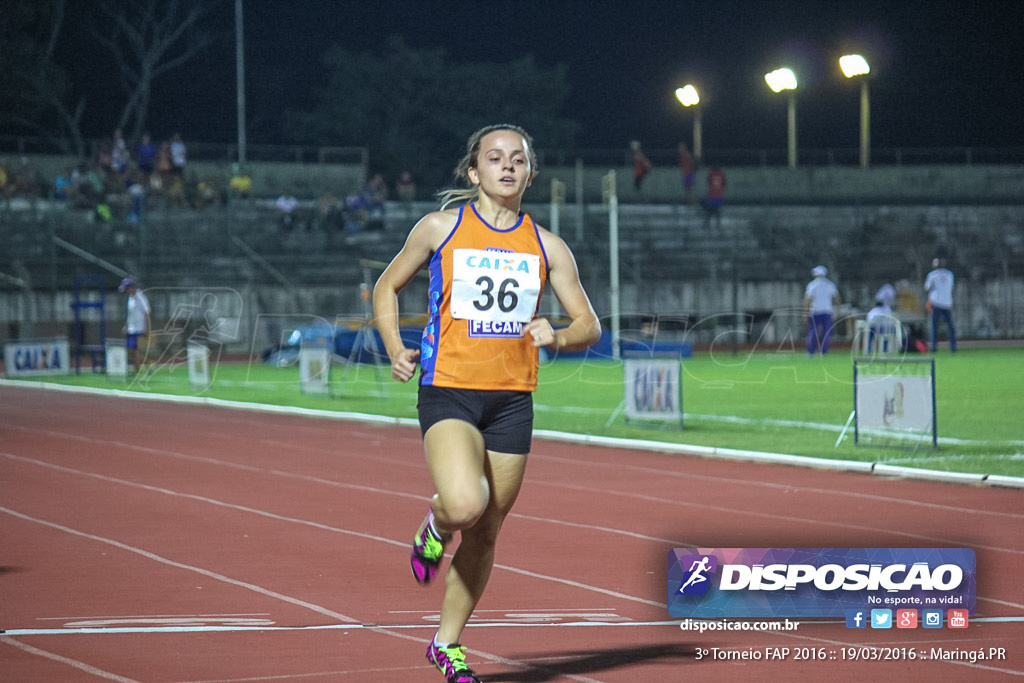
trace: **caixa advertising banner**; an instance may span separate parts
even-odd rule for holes
[[[714,618],[731,617],[844,617],[847,610],[881,608],[960,608],[974,615],[976,595],[976,558],[973,550],[964,548],[676,548],[668,552],[667,587],[667,610],[674,617]]]

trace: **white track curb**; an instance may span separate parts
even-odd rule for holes
[[[579,444],[757,462],[876,474],[886,476],[964,484],[983,485],[1024,489],[1024,478],[1001,475],[974,474],[949,472],[858,461],[831,459],[747,450],[670,443],[644,440],[577,434],[548,430],[534,430],[536,438]],[[119,389],[106,389],[55,384],[43,382],[0,379],[0,386],[31,388],[79,394],[100,395],[192,405],[203,405],[276,414],[357,421],[400,426],[418,426],[417,419],[390,417],[370,414],[253,403],[195,396],[178,396],[136,392]]]

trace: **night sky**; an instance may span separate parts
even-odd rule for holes
[[[849,51],[862,52],[871,64],[872,147],[1024,147],[1024,63],[1017,46],[1024,19],[1024,2],[1017,0],[803,0],[633,1],[531,0],[486,2],[418,0],[245,0],[246,85],[252,142],[274,143],[272,121],[282,107],[303,103],[324,82],[320,56],[335,42],[355,52],[374,51],[391,35],[400,35],[411,48],[445,48],[453,60],[503,62],[531,54],[543,65],[567,64],[572,93],[564,115],[582,124],[579,148],[622,149],[635,137],[649,149],[673,147],[692,131],[692,117],[673,98],[676,86],[695,82],[703,95],[704,149],[785,148],[786,100],[767,89],[763,73],[783,65],[792,67],[800,80],[797,109],[800,148],[854,148],[858,145],[859,87],[840,74],[837,57]],[[224,35],[201,59],[161,80],[148,127],[160,138],[179,128],[188,139],[216,142],[235,141],[234,46],[234,2],[228,0],[213,17]],[[110,104],[90,96],[90,135],[107,135],[105,121],[116,117],[121,103],[114,94]],[[76,77],[95,90],[111,88],[96,60],[76,67]],[[88,12],[86,1],[75,11]],[[488,97],[484,84],[477,96]]]

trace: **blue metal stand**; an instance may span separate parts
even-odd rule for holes
[[[74,278],[74,298],[71,306],[74,312],[74,337],[72,343],[73,366],[76,374],[80,374],[82,355],[90,357],[92,372],[105,371],[105,351],[106,329],[105,306],[105,277],[101,275],[81,275]],[[89,309],[99,310],[99,344],[87,344],[85,338],[85,327],[82,312]],[[98,291],[99,299],[83,299],[83,285],[92,284]]]

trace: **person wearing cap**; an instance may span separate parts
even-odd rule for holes
[[[840,304],[838,288],[827,276],[828,272],[824,265],[818,265],[812,269],[813,280],[806,286],[803,307],[808,329],[807,334],[807,349],[809,356],[819,352],[824,356],[829,349],[832,326]]]
[[[944,320],[947,327],[951,353],[957,350],[956,334],[952,317],[954,278],[953,273],[945,267],[944,261],[936,257],[932,262],[933,269],[927,274],[924,287],[928,295],[926,309],[930,316],[930,349],[932,353],[937,352],[939,324],[940,320]]]
[[[150,331],[151,321],[151,307],[148,299],[143,292],[139,290],[133,278],[127,277],[122,280],[118,288],[119,293],[127,293],[127,310],[125,327],[126,337],[126,347],[128,351],[129,361],[137,374],[141,368],[145,350],[140,348],[140,338],[147,339]]]

